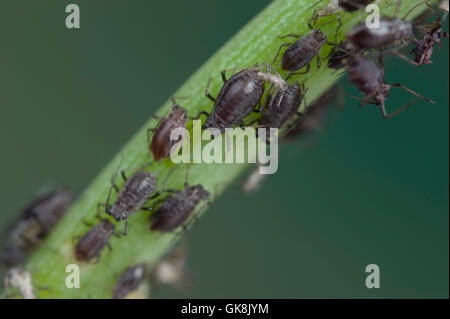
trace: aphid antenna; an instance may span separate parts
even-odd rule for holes
[[[115,183],[117,176],[123,160],[123,153],[121,153],[120,157],[119,164],[116,169],[112,178],[111,179],[111,184],[110,188],[108,192],[105,208],[106,213],[108,213],[110,210],[110,199],[112,191],[116,184]],[[97,212],[98,214],[98,211]]]
[[[430,6],[428,2],[429,1],[424,1],[415,5],[409,9],[401,19],[403,20],[407,20],[406,19],[414,10],[420,6],[426,4],[424,5]],[[398,1],[394,17],[397,18],[401,5],[402,0],[398,0]]]
[[[313,5],[306,9],[309,10],[316,6],[320,3],[324,1],[322,0],[318,0],[318,1],[313,4]]]
[[[176,167],[172,168],[166,176],[162,182],[158,187],[160,190],[154,193],[156,194],[150,197],[151,199],[157,197],[162,191],[161,191],[169,179],[170,177],[178,167],[177,165]],[[159,181],[159,176],[161,173],[162,172],[158,172],[158,176],[157,178]]]

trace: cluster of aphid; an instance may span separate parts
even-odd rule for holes
[[[215,99],[206,87],[205,95],[215,103],[210,113],[203,111],[195,117],[189,117],[186,109],[174,102],[169,114],[161,119],[156,127],[148,130],[149,149],[155,161],[161,161],[168,158],[173,146],[180,141],[171,141],[170,134],[173,129],[186,127],[188,120],[199,119],[202,114],[207,116],[202,129],[217,128],[222,132],[229,127],[256,125],[256,127],[281,128],[285,140],[300,136],[315,129],[329,106],[334,95],[329,93],[309,106],[306,113],[300,114],[299,109],[305,95],[305,82],[287,83],[292,76],[308,73],[312,62],[316,57],[317,66],[321,67],[320,50],[326,43],[334,48],[327,57],[326,67],[337,70],[346,68],[350,80],[366,97],[361,101],[379,106],[384,118],[388,118],[405,109],[409,104],[389,114],[385,108],[385,101],[391,88],[400,87],[429,102],[433,102],[400,84],[386,84],[384,80],[383,57],[388,54],[396,55],[415,65],[429,64],[434,47],[441,39],[450,37],[441,27],[448,11],[448,1],[443,1],[440,6],[446,13],[442,19],[426,1],[418,5],[428,5],[430,12],[436,15],[436,20],[427,26],[418,25],[417,21],[405,21],[411,10],[401,18],[396,17],[402,1],[398,1],[395,17],[383,17],[377,30],[369,28],[364,24],[357,25],[346,34],[346,39],[337,44],[329,42],[327,36],[319,29],[315,28],[319,19],[333,14],[340,27],[340,19],[343,14],[360,10],[375,0],[332,0],[329,5],[315,9],[308,23],[311,33],[301,36],[292,33],[284,36],[298,38],[294,43],[282,43],[272,64],[275,65],[282,50],[286,47],[281,57],[281,68],[286,75],[283,79],[274,66],[265,63],[241,69],[227,80],[226,73],[231,70],[225,70],[221,73],[224,84]],[[201,202],[209,204],[210,194],[202,185],[189,185],[187,175],[183,190],[162,189],[169,175],[158,190],[158,179],[154,174],[145,170],[150,165],[146,165],[127,178],[126,170],[120,172],[125,184],[120,188],[116,185],[114,176],[105,202],[97,205],[117,222],[124,221],[125,231],[118,233],[112,221],[97,214],[100,221],[79,237],[74,249],[75,258],[82,263],[98,259],[102,250],[109,245],[110,236],[126,235],[128,231],[128,217],[140,210],[151,210],[149,230],[165,233],[186,227],[196,216],[197,207]],[[24,211],[7,233],[0,259],[1,264],[11,269],[8,281],[17,284],[23,295],[34,295],[24,283],[29,282],[27,273],[11,267],[22,265],[26,257],[42,241],[63,215],[72,200],[72,195],[65,191],[59,191],[40,198]],[[127,297],[144,282],[148,271],[143,263],[125,269],[112,293],[115,298]],[[153,271],[161,282],[176,284],[180,271],[180,262],[167,263]],[[249,192],[255,189],[259,178],[253,174],[244,189]],[[397,49],[413,42],[415,47],[408,54],[413,54],[413,60]],[[245,124],[245,119],[253,112],[259,113],[258,119]],[[421,40],[416,39],[415,30],[421,30],[423,34]],[[116,200],[110,204],[113,189],[117,192]],[[145,205],[153,199],[152,208]],[[379,60],[378,66],[372,59]]]

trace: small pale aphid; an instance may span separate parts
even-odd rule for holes
[[[189,284],[189,278],[187,269],[186,256],[186,249],[185,245],[181,245],[177,247],[166,257],[156,265],[152,273],[152,278],[156,283],[160,284],[164,284],[172,286],[179,290],[184,290]]]

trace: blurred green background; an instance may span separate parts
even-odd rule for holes
[[[348,99],[344,111],[335,115],[326,129],[312,141],[284,145],[280,152],[280,167],[278,173],[270,177],[260,192],[249,196],[241,193],[238,183],[222,196],[189,234],[189,264],[194,284],[185,294],[169,288],[159,289],[153,297],[252,298],[283,298],[448,297],[449,269],[449,102],[448,43],[445,43],[432,64],[418,68],[396,59],[387,60],[387,82],[400,82],[436,101],[436,106],[420,102],[395,118],[383,121],[377,108],[369,105],[360,110],[355,102]],[[81,30],[68,30],[65,26],[65,6],[72,2],[51,0],[41,1],[1,0],[0,5],[0,32],[2,43],[0,53],[0,129],[2,182],[0,188],[2,209],[0,229],[43,188],[63,185],[80,192],[107,162],[146,120],[183,82],[197,68],[270,1],[215,0],[127,1],[73,1],[81,7]],[[366,264],[377,263],[381,270],[381,288],[369,290],[364,285]],[[408,94],[395,90],[387,102],[390,110],[413,99]],[[343,80],[345,92],[360,95]]]

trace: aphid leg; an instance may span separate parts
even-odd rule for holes
[[[83,235],[75,235],[77,236],[73,236],[72,239],[73,242],[77,242],[82,236]]]
[[[290,77],[298,75],[302,75],[306,74],[310,72],[310,69],[311,67],[309,62],[306,66],[306,70],[303,72],[293,72],[289,73],[285,80],[287,81]]]
[[[293,43],[284,43],[282,44],[281,44],[278,50],[272,63],[273,64],[275,64],[278,59],[278,58],[283,47],[288,47]]]
[[[187,117],[191,120],[198,120],[202,114],[203,115],[204,115],[208,117],[209,115],[209,113],[205,111],[201,111],[196,115],[198,116],[193,117],[189,116]]]
[[[403,85],[399,83],[392,83],[394,84],[389,84],[389,89],[394,88],[392,87],[397,87],[401,88],[406,91],[415,96],[427,102],[432,104],[436,104],[434,101],[419,94],[415,92]]]
[[[216,101],[216,97],[215,99],[209,92],[209,89],[211,81],[211,77],[209,77],[208,82],[206,87],[205,92],[206,97],[210,99],[210,100],[214,102]]]
[[[297,34],[291,33],[289,34],[287,34],[283,36],[280,36],[277,38],[282,39],[289,37],[298,38],[299,38],[302,36]]]
[[[319,12],[321,8],[315,8],[311,16],[307,22],[309,29],[313,30],[316,23],[319,16],[318,13]]]
[[[421,2],[415,5],[408,10],[402,18],[402,20],[406,20],[406,19],[410,13],[416,9],[418,7],[427,2],[425,1],[423,2]],[[401,6],[401,0],[398,0],[398,2],[396,8],[394,17],[397,17]]]

